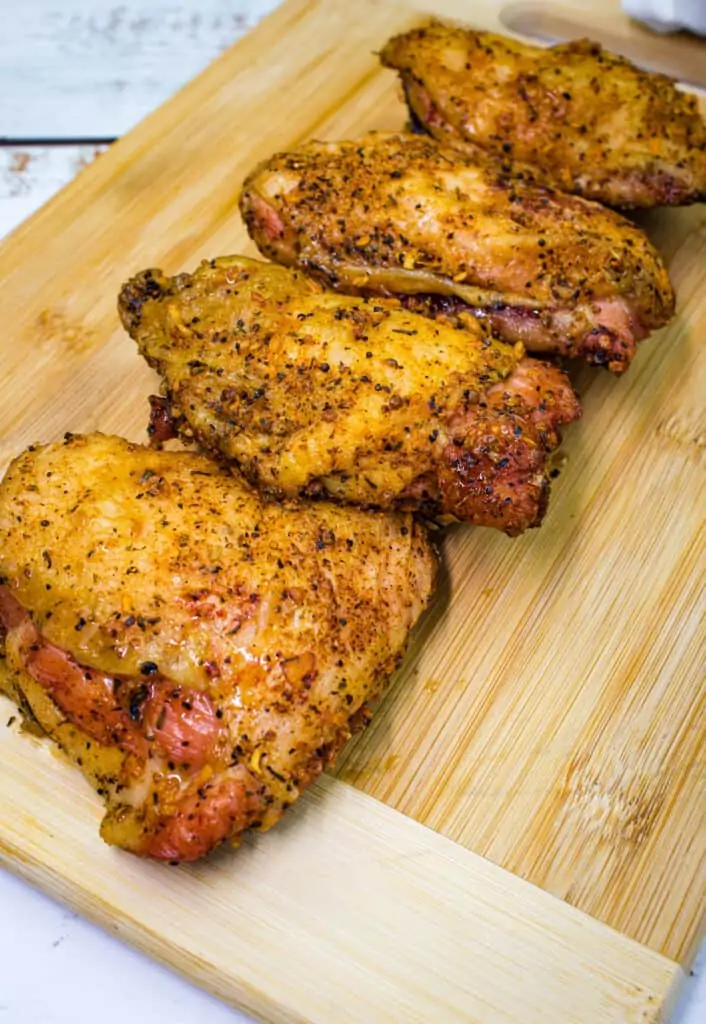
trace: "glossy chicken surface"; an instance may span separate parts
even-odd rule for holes
[[[322,502],[305,506],[265,504],[243,481],[199,454],[157,451],[98,433],[28,450],[13,462],[0,486],[0,654],[0,684],[82,768],[108,805],[100,831],[105,840],[140,855],[169,861],[194,860],[227,838],[236,844],[246,828],[271,828],[289,804],[331,763],[399,662],[411,629],[430,598],[437,562],[424,530],[407,514],[367,513]]]
[[[305,274],[239,256],[204,262],[195,273],[169,278],[157,270],[143,272],[125,285],[120,296],[121,319],[145,357],[163,378],[166,401],[154,403],[153,430],[158,441],[174,433],[236,463],[249,480],[271,498],[328,496],[342,502],[378,508],[421,510],[431,518],[452,518],[497,527],[512,535],[540,523],[548,498],[547,455],[559,442],[559,426],[579,416],[578,402],[565,375],[556,368],[522,358],[522,346],[509,346],[490,337],[474,320],[465,331],[406,310],[396,301],[350,297],[325,291]]]
[[[355,141],[307,144],[297,151],[275,155],[257,168],[245,181],[240,206],[251,234],[264,254],[287,265],[300,265],[338,289],[402,295],[421,310],[453,312],[464,308],[487,320],[507,342],[521,341],[529,351],[577,355],[620,374],[631,363],[638,341],[671,318],[675,301],[666,268],[644,234],[615,212],[576,197],[504,177],[429,138],[401,133],[372,133]]]
[[[528,173],[543,184],[621,208],[687,204],[706,200],[706,126],[695,97],[677,89],[670,78],[640,69],[626,59],[604,51],[599,44],[584,39],[543,49],[495,34],[436,22],[391,39],[380,53],[383,64],[399,72],[414,121],[436,137],[472,155],[489,154]]]

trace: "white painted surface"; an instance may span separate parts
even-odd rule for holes
[[[277,0],[100,0],[26,0],[5,17],[0,35],[0,137],[109,137],[123,133],[203,68],[216,55],[276,5]],[[11,876],[0,871],[0,1024],[155,1024],[242,1024],[247,1020]],[[0,148],[0,237],[7,233],[74,177],[103,147],[92,146],[34,147],[23,145]],[[672,1024],[706,1024],[706,945],[674,1019]],[[0,0],[2,13],[10,10],[10,0]]]
[[[250,1019],[232,1010],[59,905],[5,873],[0,872],[0,1024],[172,1024],[249,1024]]]
[[[0,37],[0,137],[115,136],[125,132],[204,67],[262,16],[276,6],[276,0],[49,0],[0,0],[3,16]]]
[[[108,147],[92,145],[75,146],[22,146],[0,147],[0,238],[7,234],[73,179],[80,170]]]

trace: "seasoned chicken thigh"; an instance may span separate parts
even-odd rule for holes
[[[265,504],[243,481],[199,454],[157,451],[110,436],[67,436],[62,443],[33,447],[13,462],[0,486],[0,641],[4,641],[0,686],[26,709],[81,768],[108,804],[100,832],[106,841],[143,856],[172,861],[194,860],[227,838],[236,843],[246,828],[268,829],[334,758],[400,661],[410,631],[431,596],[437,562],[424,530],[407,514],[368,513],[321,503],[304,506]]]
[[[695,97],[677,89],[671,78],[639,69],[625,58],[603,51],[599,44],[584,39],[544,49],[499,35],[437,22],[392,38],[381,52],[382,64],[399,71],[414,121],[436,137],[474,157],[486,153],[531,175],[540,183],[621,208],[687,204],[706,200],[706,126]]]
[[[240,207],[251,234],[264,254],[287,265],[298,264],[338,289],[407,296],[415,308],[431,311],[469,310],[488,321],[506,341],[521,341],[531,351],[578,355],[620,374],[634,357],[637,342],[670,319],[675,301],[666,268],[645,235],[621,216],[597,204],[503,176],[426,137],[395,133],[372,133],[356,141],[307,144],[297,151],[275,155],[253,171],[244,184]]]
[[[166,402],[154,401],[153,429],[158,440],[174,432],[231,461],[269,498],[329,496],[341,502],[386,509],[419,509],[432,518],[451,517],[516,533],[540,523],[548,496],[546,456],[559,442],[559,426],[579,416],[578,402],[565,375],[557,369],[522,357],[522,349],[493,339],[474,321],[464,331],[405,310],[397,301],[348,297],[327,291],[301,273],[237,256],[205,262],[195,273],[168,278],[159,271],[144,271],[124,286],[119,301],[122,320],[144,356],[164,379]]]

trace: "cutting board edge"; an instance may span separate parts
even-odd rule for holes
[[[429,3],[428,5],[429,7],[433,6],[433,3]],[[85,173],[90,173],[90,168],[89,170]],[[676,963],[675,961],[671,961],[671,963]],[[95,841],[94,837],[92,841],[95,842]],[[243,45],[241,44],[236,44],[239,45]],[[420,13],[422,13],[421,11],[420,9]],[[144,124],[144,122],[141,123]],[[530,884],[528,883],[527,883],[528,885]],[[608,927],[607,925],[606,927]],[[618,934],[620,934],[619,932]]]
[[[347,1000],[340,1023],[389,1021],[391,1010],[421,1024],[435,1005],[435,1024],[463,1021],[567,1024],[576,1005],[582,1006],[581,1024],[666,1021],[687,975],[682,966],[345,783],[323,776],[274,832],[252,838],[239,852],[224,851],[200,866],[175,869],[146,862],[103,845],[96,833],[101,803],[71,766],[52,754],[48,745],[7,729],[0,742],[12,756],[0,758],[0,863],[28,882],[238,1008],[275,1024],[294,1021],[316,1024],[330,1023],[327,1008]],[[286,978],[269,971],[255,932],[248,934],[248,923],[264,934],[272,964],[286,964]],[[191,906],[199,903],[210,926],[190,934]],[[355,893],[342,897],[342,874],[353,876]],[[21,790],[28,802],[7,795]]]

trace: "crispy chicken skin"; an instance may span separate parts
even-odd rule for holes
[[[620,374],[629,366],[639,340],[670,319],[674,305],[673,292],[664,264],[643,233],[619,215],[595,203],[506,177],[428,138],[404,133],[371,133],[358,140],[335,143],[309,143],[294,152],[275,155],[255,169],[245,181],[240,206],[251,235],[266,256],[288,265],[299,264],[339,289],[411,296],[410,302],[420,310],[466,308],[487,319],[506,341],[522,341],[528,350],[580,356]]]
[[[4,661],[0,661],[0,683],[80,766],[108,804],[100,832],[106,841],[143,856],[172,861],[197,859],[226,838],[236,843],[246,828],[268,829],[336,756],[400,660],[409,632],[431,596],[437,561],[423,529],[408,514],[367,513],[323,503],[304,506],[266,504],[241,480],[198,453],[156,451],[113,437],[96,434],[31,448],[13,462],[0,486],[0,634],[4,634]]]
[[[168,278],[158,270],[142,272],[125,285],[118,301],[123,322],[144,356],[163,378],[167,402],[154,401],[153,431],[158,442],[174,432],[231,461],[269,498],[327,497],[374,508],[421,510],[432,518],[449,517],[499,528],[512,535],[541,522],[549,490],[545,469],[547,453],[559,443],[559,426],[579,416],[578,402],[565,375],[553,367],[521,358],[522,348],[499,342],[473,320],[468,331],[407,311],[397,301],[344,296],[325,291],[303,273],[240,257],[227,257],[203,263],[195,273]]]
[[[706,125],[699,112],[696,97],[676,89],[672,79],[636,68],[630,61],[602,50],[599,44],[584,39],[547,48],[534,47],[506,37],[439,22],[391,38],[380,54],[383,65],[399,71],[414,121],[431,134],[473,156],[483,153],[517,165],[518,171],[529,173],[540,183],[621,208],[687,204],[706,200]]]

